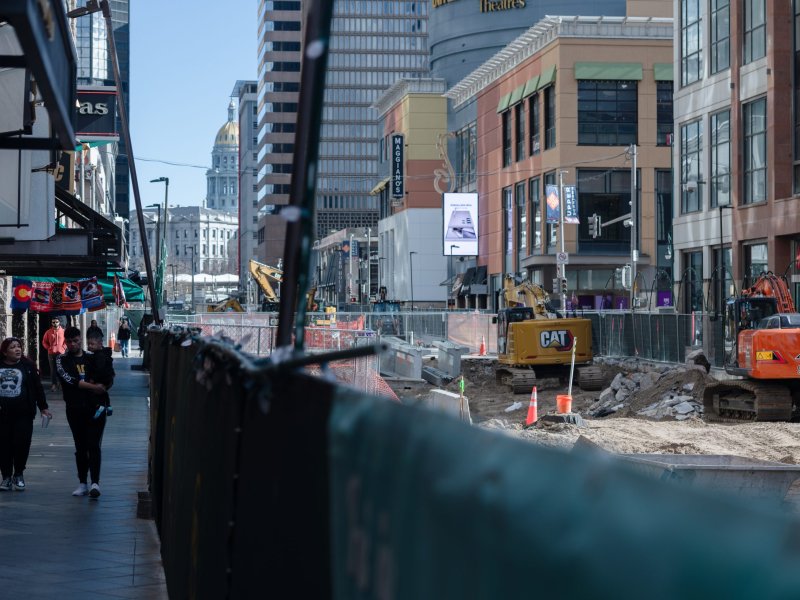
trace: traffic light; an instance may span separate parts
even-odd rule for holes
[[[567,279],[565,278],[561,278],[560,286],[561,292],[561,293],[566,295],[567,293]]]
[[[590,215],[589,224],[589,233],[592,238],[598,238],[601,234],[601,227],[602,225],[601,216],[597,214]]]

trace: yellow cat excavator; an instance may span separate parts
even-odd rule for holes
[[[575,364],[588,364],[592,359],[591,321],[583,318],[566,318],[551,306],[549,295],[542,287],[526,280],[520,281],[507,274],[501,296],[502,306],[496,318],[497,327],[498,363],[496,375],[498,381],[510,385],[514,393],[529,393],[539,377],[563,377],[568,371],[564,368],[570,365],[573,346],[577,340]],[[584,370],[580,375],[579,383],[583,389],[598,389],[596,385],[602,385],[601,373]]]
[[[273,312],[278,310],[279,306],[279,297],[270,283],[270,279],[281,284],[283,271],[277,267],[273,267],[250,258],[249,265],[249,271],[263,293],[265,298],[262,304],[262,310],[268,312]],[[308,290],[306,297],[306,311],[314,311],[318,310],[318,303],[315,301],[316,285]]]

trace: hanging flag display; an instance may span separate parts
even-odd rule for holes
[[[578,211],[578,199],[576,186],[572,185],[563,186],[564,202],[564,222],[568,224],[578,224],[580,223]]]
[[[119,306],[125,306],[127,303],[124,289],[118,275],[115,274],[114,277],[113,289],[112,291],[115,303]]]
[[[12,285],[14,290],[11,302],[12,310],[22,311],[29,310],[36,312],[63,314],[78,314],[100,310],[105,308],[105,304],[102,291],[96,277],[92,277],[72,282],[51,282],[33,281],[20,278],[12,278]]]
[[[558,186],[554,185],[546,185],[546,223],[560,223],[560,199]]]

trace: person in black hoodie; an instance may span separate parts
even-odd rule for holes
[[[33,426],[37,405],[43,417],[51,418],[40,377],[34,363],[22,355],[22,345],[18,338],[8,337],[0,345],[0,470],[2,477],[0,484],[0,491],[10,491],[13,487],[19,491],[24,491],[25,485],[23,475],[31,445]]]
[[[95,418],[96,408],[99,402],[98,398],[108,391],[102,383],[93,383],[87,380],[87,366],[92,360],[93,354],[83,351],[82,346],[81,331],[75,327],[68,327],[65,332],[66,353],[58,356],[56,360],[56,368],[62,386],[68,422],[73,436],[79,485],[73,493],[74,497],[88,495],[97,499],[100,495],[99,483],[101,460],[101,442],[106,420],[105,411]],[[91,489],[88,485],[88,474],[91,474],[92,482]]]
[[[91,359],[86,365],[86,380],[92,383],[100,383],[105,387],[106,393],[95,396],[95,415],[99,415],[98,411],[102,407],[108,416],[111,416],[110,405],[110,398],[107,391],[113,384],[115,373],[113,365],[112,349],[104,346],[102,330],[92,331],[90,328],[87,332],[87,349],[92,355]]]

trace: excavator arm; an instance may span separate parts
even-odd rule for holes
[[[503,299],[506,307],[510,308],[527,306],[533,308],[534,312],[537,317],[548,317],[548,309],[550,301],[547,292],[540,286],[528,281],[516,284],[514,277],[507,274],[504,280]]]
[[[278,297],[269,281],[270,278],[278,282],[282,282],[282,270],[259,262],[250,258],[249,265],[249,270],[252,276],[265,296],[268,302],[278,302]]]
[[[742,290],[742,297],[773,297],[776,299],[778,312],[783,313],[792,313],[796,312],[795,305],[786,283],[771,271],[761,275],[751,287]]]

